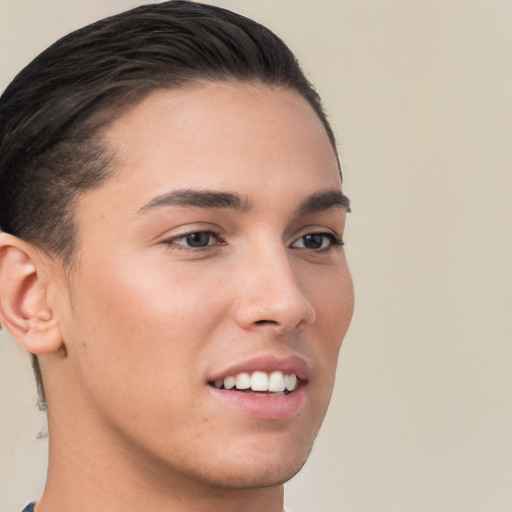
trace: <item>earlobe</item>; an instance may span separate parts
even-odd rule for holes
[[[47,283],[42,266],[42,262],[33,246],[16,237],[5,233],[0,233],[0,321],[7,331],[30,353],[39,354],[57,351],[62,345],[62,341],[59,326],[46,300],[46,289]]]

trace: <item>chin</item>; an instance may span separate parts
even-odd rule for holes
[[[264,446],[260,447],[259,454],[227,460],[218,461],[214,469],[202,474],[202,479],[205,484],[222,489],[240,490],[247,489],[267,488],[281,485],[288,481],[300,471],[307,459],[312,447],[312,442],[306,447],[302,446],[298,451],[295,447],[289,448],[285,454],[277,454],[273,449],[265,450]]]

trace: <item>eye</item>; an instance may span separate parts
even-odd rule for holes
[[[307,249],[317,251],[329,250],[332,246],[342,246],[344,242],[332,233],[312,233],[303,236],[294,242],[290,247],[295,248]]]
[[[217,234],[211,231],[197,231],[172,238],[165,241],[168,244],[172,246],[178,246],[179,249],[193,248],[197,248],[199,249],[208,247],[214,245],[220,245],[221,243],[218,238]]]

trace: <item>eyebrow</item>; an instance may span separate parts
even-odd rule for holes
[[[156,196],[138,210],[140,214],[156,208],[170,206],[176,206],[208,208],[227,208],[241,212],[249,211],[252,206],[248,198],[235,193],[205,190],[182,189]],[[350,213],[350,200],[339,190],[328,189],[328,190],[317,192],[305,198],[298,207],[296,211],[297,216],[305,215],[334,208],[342,208]]]
[[[157,196],[152,199],[139,210],[139,213],[144,213],[155,208],[166,206],[192,206],[204,208],[227,208],[242,212],[249,210],[252,206],[247,198],[234,193],[203,190],[181,189],[183,190],[177,190]]]
[[[327,210],[333,208],[341,208],[349,212],[351,211],[349,198],[346,196],[339,190],[328,189],[311,195],[304,199],[297,209],[297,216],[300,216]]]

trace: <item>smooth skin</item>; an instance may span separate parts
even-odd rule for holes
[[[283,484],[300,469],[308,455],[326,411],[333,386],[338,352],[353,312],[353,289],[342,243],[347,209],[330,199],[311,209],[301,208],[312,195],[339,195],[341,187],[336,157],[320,120],[304,99],[295,92],[258,84],[236,83],[205,83],[183,90],[157,90],[117,119],[103,134],[108,148],[115,157],[113,176],[78,200],[75,216],[79,231],[78,249],[71,270],[29,243],[3,233],[0,239],[0,289],[2,322],[30,353],[38,353],[47,393],[50,445],[48,481],[37,512],[233,511],[281,512],[283,505]],[[257,419],[216,399],[208,380],[234,363],[260,356],[284,357],[295,355],[305,359],[309,370],[304,399],[298,410],[282,419]],[[203,201],[204,195],[219,199],[219,192],[229,195],[229,201]],[[186,192],[200,199],[192,205]]]

